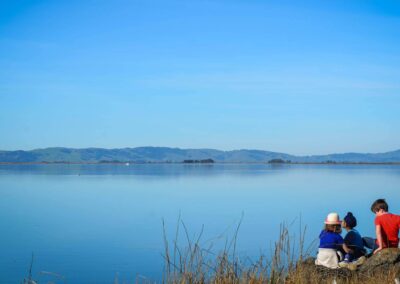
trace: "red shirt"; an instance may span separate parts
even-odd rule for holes
[[[390,247],[394,247],[398,248],[399,240],[398,236],[400,227],[400,216],[394,214],[388,213],[382,215],[375,218],[375,225],[380,225],[381,227],[381,231],[383,244],[381,245],[385,248]]]

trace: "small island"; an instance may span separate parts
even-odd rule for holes
[[[209,158],[210,159],[204,159],[198,160],[188,159],[183,161],[184,164],[191,164],[195,163],[198,164],[196,163],[206,164],[215,163],[215,161],[214,160]]]

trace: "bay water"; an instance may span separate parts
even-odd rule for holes
[[[240,226],[237,238],[237,250],[242,256],[256,260],[260,254],[268,255],[272,244],[278,238],[280,225],[285,222],[294,235],[299,235],[300,228],[306,226],[306,246],[311,246],[311,253],[316,252],[315,244],[327,213],[335,211],[342,217],[350,210],[358,219],[357,228],[363,236],[374,236],[374,216],[370,211],[370,205],[376,198],[387,198],[391,212],[400,213],[400,165],[306,165],[230,164],[195,165],[172,164],[112,165],[59,165],[0,165],[0,283],[19,283],[27,276],[33,254],[32,276],[41,283],[112,283],[117,274],[121,282],[134,283],[136,279],[147,279],[158,281],[162,280],[164,247],[162,223],[164,219],[166,236],[172,243],[179,218],[186,226],[189,236],[195,238],[204,226],[201,242],[206,245],[213,241],[216,252],[224,247],[226,241],[232,239],[239,222]],[[180,237],[177,242],[185,246],[185,238]]]

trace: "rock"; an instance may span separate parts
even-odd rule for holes
[[[368,258],[364,264],[359,267],[358,272],[362,274],[372,275],[377,273],[393,271],[397,276],[400,272],[400,249],[396,248],[391,248],[389,249],[385,249],[372,256]]]
[[[329,279],[345,280],[345,282],[354,280],[354,283],[361,283],[366,279],[370,279],[373,277],[379,277],[376,279],[390,278],[393,284],[395,277],[400,278],[400,249],[394,248],[389,249],[385,249],[376,254],[369,257],[367,259],[364,263],[358,267],[356,271],[350,271],[349,269],[345,268],[332,269],[315,265],[315,258],[311,257],[296,265],[296,270],[291,273],[288,278],[288,283],[295,282],[295,278],[310,277],[315,280],[315,283],[322,283]]]
[[[315,265],[315,258],[311,257],[310,257],[297,266],[297,269],[301,269],[303,274],[308,275],[315,277],[321,281],[328,279],[334,279],[347,278],[345,279],[352,277],[356,273],[355,272],[345,269],[337,268],[339,269],[333,269],[318,265]]]

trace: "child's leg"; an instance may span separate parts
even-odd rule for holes
[[[376,243],[376,239],[368,237],[364,237],[362,238],[363,240],[364,246],[370,249],[374,250],[378,248],[377,244]]]
[[[344,261],[346,262],[350,262],[354,260],[355,256],[355,252],[353,248],[348,247],[348,251],[345,254]]]
[[[344,260],[346,262],[350,262],[354,260],[354,255],[351,253],[346,253]]]
[[[359,249],[361,248],[357,248],[354,252],[354,258],[358,259],[359,257],[364,256],[368,253],[367,252],[365,248]]]

